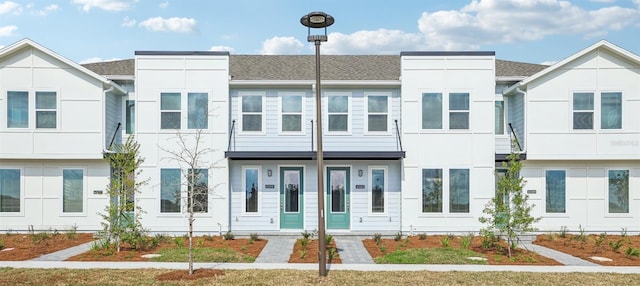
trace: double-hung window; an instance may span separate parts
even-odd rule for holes
[[[0,169],[0,213],[17,213],[21,211],[21,174],[19,169]]]
[[[442,169],[422,169],[422,213],[438,213],[442,212],[443,191],[442,180]]]
[[[601,109],[600,113],[601,123],[601,129],[622,129],[622,93],[618,92],[602,92],[601,95]]]
[[[187,104],[188,108],[187,113],[187,129],[208,129],[208,93],[187,93]]]
[[[573,129],[593,129],[594,113],[594,94],[586,92],[573,93]]]
[[[349,132],[349,96],[345,95],[329,95],[328,98],[328,124],[327,124],[329,132]]]
[[[63,213],[82,213],[84,204],[84,192],[83,173],[84,173],[82,169],[63,169]]]
[[[370,132],[388,132],[388,112],[388,96],[384,95],[369,95],[367,98],[367,130]]]
[[[244,200],[244,207],[243,211],[247,214],[259,214],[260,182],[260,167],[244,167],[243,170],[243,178]]]
[[[422,93],[422,129],[442,129],[442,118],[443,112],[442,97],[442,93]]]
[[[7,91],[7,128],[29,128],[29,93],[25,91]]]
[[[160,198],[161,204],[160,209],[161,213],[181,213],[181,169],[161,169],[160,172]]]
[[[260,95],[243,95],[241,98],[242,127],[242,131],[247,132],[263,132],[263,97]]]
[[[547,170],[545,175],[546,187],[546,213],[565,213],[566,209],[566,171],[562,170]]]
[[[161,93],[161,129],[181,129],[181,93]]]
[[[56,128],[56,124],[57,118],[56,114],[57,106],[57,99],[56,92],[45,92],[39,91],[35,93],[36,101],[35,107],[36,109],[36,128]]]
[[[469,93],[449,93],[449,129],[469,129]]]
[[[469,192],[470,184],[469,173],[469,169],[450,169],[449,172],[449,212],[454,213],[469,213]]]
[[[297,133],[302,132],[303,114],[303,95],[281,95],[281,132],[288,133]]]
[[[629,213],[629,170],[608,170],[608,213]]]
[[[386,189],[387,175],[386,168],[382,167],[371,167],[370,170],[370,183],[371,187],[370,204],[370,209],[371,213],[376,214],[381,214],[385,213],[385,195]]]

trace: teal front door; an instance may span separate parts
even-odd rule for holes
[[[328,229],[350,229],[350,171],[349,167],[327,167],[327,182],[326,186],[327,196],[327,215],[326,217]]]
[[[282,167],[280,170],[280,229],[303,229],[303,167]]]

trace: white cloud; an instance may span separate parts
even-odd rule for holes
[[[559,62],[557,61],[545,61],[539,64],[542,65],[546,65],[550,66],[555,64]]]
[[[13,36],[15,31],[18,29],[17,26],[13,25],[9,25],[9,26],[0,27],[0,37],[8,37]]]
[[[10,1],[6,1],[1,3],[0,4],[0,15],[5,14],[12,13],[16,15],[21,13],[22,9],[20,5],[14,2]]]
[[[208,50],[211,51],[223,51],[234,52],[234,48],[227,46],[213,46]]]
[[[137,21],[134,19],[130,19],[129,17],[125,17],[123,20],[123,23],[122,21],[121,26],[126,27],[132,27],[136,25]]]
[[[163,1],[165,2],[160,3],[159,7],[163,9],[166,9],[169,5],[169,4],[168,0]]]
[[[87,12],[91,10],[92,8],[96,8],[108,11],[121,11],[129,9],[134,3],[139,0],[72,0],[72,3],[77,4],[82,6],[82,10]]]
[[[107,62],[121,60],[120,58],[105,59],[98,57],[92,57],[80,61],[79,64],[84,64],[102,62]]]
[[[373,54],[393,54],[405,50],[425,49],[424,39],[422,35],[415,33],[409,33],[398,30],[379,29],[375,31],[358,31],[351,34],[331,33],[328,36],[328,41],[322,44],[321,53],[326,54],[360,54],[364,53]]]
[[[139,23],[139,26],[144,27],[151,31],[172,32],[186,33],[195,31],[197,28],[197,23],[195,19],[191,18],[182,18],[174,17],[166,19],[161,17],[153,17]]]
[[[35,12],[36,14],[41,16],[45,16],[50,13],[56,11],[57,11],[61,8],[59,6],[55,4],[52,4],[47,6],[43,9]]]
[[[295,54],[299,54],[303,47],[304,47],[303,43],[293,37],[273,37],[273,38],[265,40],[259,53],[269,55]]]
[[[640,15],[639,10],[614,6],[606,7],[594,10],[588,10],[565,1],[553,0],[520,0],[508,1],[486,0],[474,0],[469,4],[458,11],[440,11],[432,13],[424,12],[419,20],[419,29],[425,36],[428,44],[448,49],[475,49],[482,45],[513,42],[538,40],[550,35],[566,35],[577,34],[585,37],[606,35],[609,30],[618,30],[633,24]]]
[[[589,0],[590,2],[603,3],[612,3],[617,1],[615,0]]]

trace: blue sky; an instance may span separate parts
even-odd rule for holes
[[[135,50],[229,50],[233,54],[312,54],[314,50],[306,41],[307,29],[299,23],[300,17],[312,11],[321,10],[335,17],[336,21],[329,29],[329,41],[321,46],[322,52],[328,54],[397,54],[401,51],[420,50],[487,50],[496,51],[497,58],[534,63],[551,63],[562,59],[600,40],[605,39],[640,56],[640,0],[594,0],[572,1],[548,0],[398,0],[238,0],[224,1],[202,0],[54,0],[10,1],[0,0],[0,46],[5,46],[24,38],[29,38],[72,60],[81,63],[132,58]]]

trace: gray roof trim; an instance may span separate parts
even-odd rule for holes
[[[225,51],[135,51],[135,55],[149,55],[156,56],[160,55],[177,56],[202,55],[219,56],[225,56],[223,55],[229,56],[231,52]]]
[[[293,159],[300,160],[316,160],[316,151],[225,151],[225,157],[229,159],[240,160],[289,160]],[[405,151],[362,151],[358,152],[344,151],[325,151],[323,154],[323,159],[328,160],[354,159],[363,160],[395,160],[405,158]]]
[[[404,51],[399,54],[402,56],[495,56],[495,51]]]

